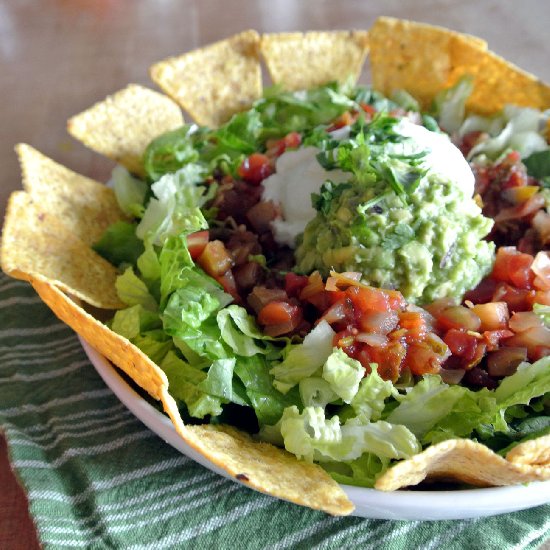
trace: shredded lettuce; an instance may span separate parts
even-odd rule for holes
[[[473,77],[466,75],[458,80],[454,86],[438,93],[434,101],[434,109],[438,122],[442,129],[451,134],[460,128],[464,120],[466,102],[473,90]]]
[[[150,200],[136,231],[137,236],[142,239],[150,238],[155,245],[162,245],[167,237],[206,229],[208,225],[200,208],[206,200],[206,190],[204,186],[198,185],[203,180],[205,173],[202,166],[195,164],[187,164],[175,173],[165,175],[150,187],[154,195]]]
[[[299,381],[312,375],[322,367],[332,352],[332,341],[335,333],[326,321],[322,321],[304,338],[303,343],[290,346],[287,350],[285,359],[279,364],[272,368],[270,372],[275,378],[274,385],[280,391],[285,393],[291,388],[296,385]]]
[[[146,198],[148,187],[145,182],[131,175],[127,169],[118,164],[113,170],[111,178],[112,185],[118,205],[125,214],[139,218],[143,215],[144,207],[144,203]]]
[[[93,245],[94,250],[112,264],[116,266],[123,264],[135,264],[138,259],[145,249],[143,243],[136,235],[136,224],[123,221],[118,221],[108,227],[103,234],[98,242]]]

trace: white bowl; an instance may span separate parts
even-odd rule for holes
[[[342,485],[343,489],[356,507],[353,515],[367,518],[405,520],[441,520],[462,519],[487,516],[517,511],[550,502],[550,481],[513,486],[477,489],[426,491],[413,490],[389,492],[384,492],[373,489]],[[153,407],[133,390],[131,386],[121,377],[111,363],[80,338],[84,350],[99,374],[107,385],[127,408],[151,430],[179,451],[205,467],[238,483],[236,479],[230,476],[186,444],[177,433],[169,418]]]

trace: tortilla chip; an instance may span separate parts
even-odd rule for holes
[[[368,33],[364,31],[338,31],[333,32],[284,33],[263,35],[261,41],[261,51],[266,63],[273,82],[280,84],[287,90],[298,90],[318,86],[336,80],[343,83],[350,80],[356,82],[361,72],[368,50]]]
[[[448,30],[440,27],[386,17],[380,17],[369,31],[370,53],[370,61],[373,85],[376,89],[386,94],[391,94],[394,90],[403,89],[412,94],[424,108],[428,107],[436,93],[452,84],[455,69],[454,62],[458,52],[470,58],[483,55],[487,48],[486,42],[480,39]]]
[[[229,474],[250,487],[271,495],[336,515],[348,514],[355,508],[338,484],[319,466],[298,461],[292,454],[268,444],[255,442],[250,436],[228,426],[184,426],[175,401],[168,393],[168,381],[165,373],[140,350],[125,338],[115,333],[85,311],[46,278],[38,276],[30,281],[41,298],[55,313],[64,322],[89,342],[91,346],[125,372],[154,398],[161,401],[181,437],[200,453]]]
[[[470,440],[460,439],[451,439],[432,446],[421,453],[407,460],[401,461],[386,471],[375,483],[375,488],[384,491],[393,491],[404,487],[416,485],[425,479],[461,481],[472,485],[481,487],[510,485],[550,479],[550,467],[542,467],[513,463],[496,454],[485,446]]]
[[[200,453],[233,477],[248,486],[275,497],[335,515],[348,515],[355,508],[342,489],[320,466],[297,460],[295,456],[270,444],[253,440],[249,435],[228,426],[201,425],[203,426],[186,426],[182,435],[183,439]]]
[[[2,238],[1,261],[2,269],[10,276],[29,281],[35,276],[44,276],[56,283],[59,287],[96,307],[110,309],[124,307],[115,291],[117,269],[97,254],[85,243],[73,234],[57,217],[46,210],[26,192],[18,191],[11,194],[8,204]]]
[[[533,440],[529,440],[519,444],[510,450],[506,456],[506,460],[518,464],[526,464],[536,466],[543,466],[550,467],[550,435],[546,435]]]
[[[249,30],[200,49],[156,63],[150,69],[151,78],[163,90],[189,112],[197,123],[213,127],[218,126],[229,119],[234,113],[249,108],[253,102],[262,95],[261,69],[259,59],[259,34],[255,31]]]
[[[102,154],[120,163],[133,173],[143,176],[142,156],[148,144],[161,134],[182,126],[184,121],[180,109],[172,100],[157,92],[135,84],[130,85],[68,120],[68,130],[71,135],[93,150]]]
[[[154,398],[160,400],[168,386],[168,381],[164,372],[156,365],[140,350],[125,338],[112,331],[105,325],[89,314],[57,287],[55,283],[42,275],[33,275],[30,280],[34,288],[41,298],[63,322],[84,338],[95,349],[119,367]]]
[[[468,74],[474,76],[474,90],[467,103],[467,110],[482,114],[494,114],[510,103],[544,109],[550,106],[550,88],[535,77],[487,50],[487,42],[472,36],[458,33],[444,28],[381,16],[369,32],[371,52],[371,67],[374,87],[387,95],[398,89],[404,89],[418,99],[424,108],[428,108],[438,92],[455,84],[461,76]]]
[[[87,244],[93,244],[99,239],[107,227],[124,217],[118,205],[113,190],[103,184],[74,172],[45,156],[27,144],[17,144],[16,149],[21,167],[23,179],[23,186],[41,210],[53,214],[60,219],[70,232]]]
[[[456,66],[452,81],[453,85],[463,74],[471,74],[475,76],[474,90],[466,105],[468,110],[482,114],[493,114],[499,112],[506,104],[513,104],[521,106],[528,106],[543,110],[550,107],[550,87],[531,74],[520,69],[492,52],[485,52],[482,56],[478,57],[475,64],[467,58],[454,57]]]

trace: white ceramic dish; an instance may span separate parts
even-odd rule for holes
[[[375,490],[344,485],[342,487],[356,507],[354,515],[368,518],[406,520],[443,520],[472,518],[500,514],[524,509],[550,502],[550,481],[507,487],[442,491],[399,491],[387,493]],[[237,481],[186,444],[178,435],[169,419],[137,394],[109,362],[92,348],[81,337],[81,342],[86,353],[101,377],[123,404],[150,429],[169,444],[205,467],[238,483]]]

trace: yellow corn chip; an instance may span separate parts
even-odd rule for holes
[[[258,48],[260,39],[256,31],[250,30],[197,50],[159,62],[151,67],[150,72],[154,82],[193,116],[196,122],[202,125],[216,127],[226,121],[235,113],[249,107],[262,93],[261,71]]]
[[[478,38],[425,24],[384,17],[378,19],[369,32],[371,55],[371,67],[374,87],[385,93],[390,93],[397,89],[404,89],[418,99],[424,107],[428,107],[438,92],[455,84],[461,76],[468,74],[474,76],[474,90],[467,103],[467,110],[483,114],[498,113],[507,103],[544,109],[550,106],[550,88],[535,77],[487,50],[486,42]]]
[[[452,84],[456,69],[454,63],[457,51],[466,57],[474,58],[483,54],[487,47],[484,41],[474,37],[458,33],[439,27],[381,16],[369,31],[371,69],[374,88],[389,95],[395,90],[404,89],[418,99],[424,107],[428,107],[436,93]]]
[[[44,211],[55,215],[67,228],[74,235],[88,244],[93,244],[99,239],[107,227],[124,217],[118,205],[113,191],[103,184],[74,172],[48,158],[27,144],[20,144],[16,147],[21,167],[24,187],[34,201]]]
[[[341,82],[351,81],[356,82],[361,72],[368,50],[368,33],[364,31],[342,31],[334,32],[285,33],[263,35],[261,41],[261,52],[266,62],[268,70],[274,82],[282,85],[286,90],[298,90],[318,86],[334,80]]]
[[[168,381],[164,372],[157,366],[142,352],[125,338],[113,332],[105,325],[89,314],[57,287],[55,283],[42,275],[33,275],[30,280],[34,288],[41,298],[60,319],[85,339],[95,349],[119,367],[154,398],[160,401],[168,387]]]
[[[108,309],[123,307],[115,291],[116,269],[92,250],[89,246],[74,235],[56,216],[45,210],[27,193],[19,191],[12,194],[8,203],[2,238],[1,261],[2,269],[8,274],[16,278],[29,280],[36,275],[42,275],[55,282],[59,287],[96,307]]]
[[[436,480],[448,480],[459,481],[482,487],[510,485],[550,479],[550,467],[541,467],[514,463],[504,459],[485,446],[470,440],[458,439],[451,439],[432,446],[421,453],[409,459],[399,462],[384,473],[375,483],[375,488],[380,490],[391,491],[404,487],[416,485],[425,479]]]
[[[68,130],[71,135],[93,150],[102,154],[120,163],[133,173],[143,176],[142,156],[148,144],[161,134],[179,127],[183,124],[183,116],[178,106],[166,96],[142,86],[131,84],[125,88],[68,120]]]
[[[250,436],[228,426],[186,426],[182,437],[199,452],[241,482],[253,488],[272,496],[315,509],[322,510],[334,515],[347,515],[355,508],[338,484],[320,467],[310,463],[299,461],[291,454],[270,444],[254,441]]]
[[[546,435],[533,440],[529,440],[519,444],[513,448],[507,453],[506,458],[509,461],[518,464],[526,464],[550,467],[550,435]]]
[[[338,484],[319,466],[299,461],[292,455],[269,444],[255,442],[249,436],[229,427],[221,426],[184,426],[175,401],[168,393],[168,381],[164,372],[149,359],[145,354],[126,339],[112,331],[85,311],[44,277],[38,276],[30,281],[42,299],[55,313],[64,322],[89,342],[91,346],[119,367],[154,398],[161,401],[181,437],[194,448],[229,474],[250,487],[274,496],[336,515],[350,514],[354,507]]]

